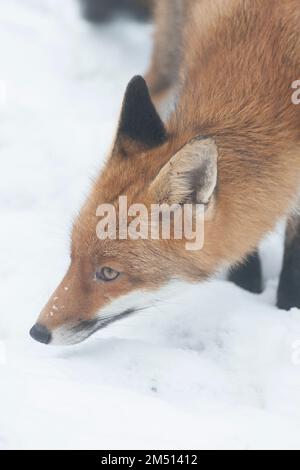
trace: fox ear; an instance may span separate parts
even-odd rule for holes
[[[135,76],[129,83],[126,90],[122,108],[117,137],[117,143],[135,143],[146,148],[153,148],[163,144],[166,139],[166,131],[164,125],[155,108],[152,102],[146,82],[141,76]]]
[[[177,153],[169,161],[161,170],[151,185],[150,189],[154,192],[156,200],[160,203],[178,204],[195,203],[208,205],[211,200],[216,188],[217,182],[217,166],[218,154],[217,147],[213,139],[209,138],[195,138],[187,144]]]

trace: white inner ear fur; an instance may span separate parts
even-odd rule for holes
[[[153,182],[151,186],[155,192],[159,202],[168,202],[169,204],[184,203],[189,203],[208,204],[215,190],[217,182],[217,168],[218,152],[216,144],[212,138],[203,139],[199,138],[195,138],[178,151],[161,170]]]

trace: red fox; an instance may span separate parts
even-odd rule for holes
[[[300,0],[168,0],[157,2],[157,27],[152,64],[145,79],[138,75],[131,80],[125,93],[117,133],[111,153],[73,227],[71,249],[71,264],[64,278],[41,313],[30,334],[33,338],[45,344],[70,344],[80,342],[101,328],[147,307],[173,279],[196,282],[208,279],[223,266],[232,266],[231,280],[256,293],[262,289],[260,260],[257,249],[261,240],[281,218],[288,217],[285,256],[278,293],[278,308],[300,307],[300,220],[297,214],[300,184],[300,107],[295,99],[295,84],[300,78]],[[97,235],[97,209],[100,204],[110,204],[118,214],[120,196],[127,196],[128,204],[141,203],[148,208],[155,203],[201,205],[205,206],[204,244],[201,250],[193,251],[185,250],[185,239],[100,239]],[[164,122],[158,111],[162,110],[165,97],[174,95],[174,108]]]

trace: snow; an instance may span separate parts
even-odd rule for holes
[[[29,338],[28,331],[67,267],[70,227],[74,216],[111,145],[123,92],[130,77],[145,70],[149,59],[151,27],[122,19],[96,30],[80,19],[75,2],[68,0],[0,0],[0,42],[1,68],[0,145],[2,169],[0,181],[1,246],[0,257],[1,314],[0,319],[0,449],[107,448],[188,449],[300,449],[300,311],[280,312],[274,306],[282,253],[282,228],[267,239],[262,247],[265,268],[266,290],[261,296],[250,295],[220,278],[202,285],[186,287],[154,309],[112,325],[80,345],[63,348],[41,346]]]

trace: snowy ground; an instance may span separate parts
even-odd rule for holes
[[[114,325],[81,345],[65,348],[47,348],[32,341],[27,334],[39,311],[62,276],[68,263],[69,232],[72,219],[78,208],[111,143],[124,87],[130,77],[145,70],[149,54],[151,27],[122,20],[96,31],[80,20],[73,0],[0,0],[0,154],[2,169],[0,184],[1,245],[0,258],[0,448],[173,448],[300,448],[300,313],[296,310],[286,314],[274,308],[277,279],[282,253],[280,232],[263,244],[265,266],[266,290],[262,296],[250,295],[221,280],[185,290],[156,309]]]

